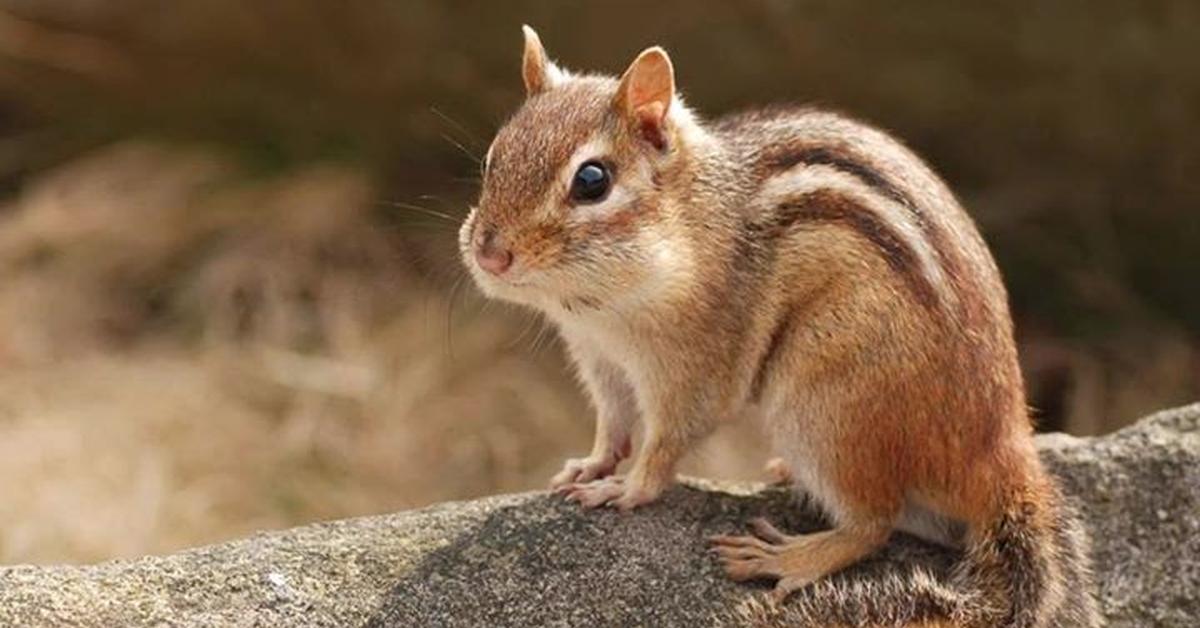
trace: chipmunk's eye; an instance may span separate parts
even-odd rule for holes
[[[603,199],[608,193],[611,186],[611,178],[608,168],[598,161],[587,161],[580,166],[573,177],[569,194],[572,201],[583,203],[594,203]]]

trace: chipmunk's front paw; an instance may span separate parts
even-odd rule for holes
[[[764,466],[764,471],[769,478],[770,484],[784,486],[794,484],[794,477],[791,470],[785,461],[779,457],[768,459]]]
[[[589,456],[585,458],[576,458],[567,460],[562,470],[552,478],[550,485],[553,490],[562,493],[576,485],[611,476],[620,462],[616,455],[609,456]]]
[[[578,483],[565,487],[562,491],[569,501],[575,501],[588,509],[604,506],[610,506],[626,512],[657,499],[662,491],[654,490],[629,482],[624,476],[610,476],[610,477],[586,483]]]

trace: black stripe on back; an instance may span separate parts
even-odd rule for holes
[[[928,307],[934,307],[938,300],[935,288],[925,275],[915,251],[877,215],[872,208],[864,205],[858,200],[832,189],[818,189],[787,200],[779,204],[773,213],[743,225],[743,240],[754,243],[754,250],[768,252],[772,259],[777,255],[778,241],[798,224],[831,224],[843,226],[856,232],[870,242],[892,269],[902,277],[920,303]],[[753,250],[746,250],[749,255]]]
[[[805,146],[793,151],[786,151],[766,157],[763,162],[764,169],[772,173],[783,172],[801,164],[810,165],[827,165],[858,178],[869,187],[912,211],[919,223],[923,224],[924,220],[917,208],[916,202],[902,189],[877,170],[854,156],[830,146],[821,146]]]

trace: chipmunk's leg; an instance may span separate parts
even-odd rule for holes
[[[778,601],[785,599],[790,593],[859,561],[884,545],[900,516],[904,503],[901,479],[897,474],[859,474],[862,465],[839,467],[840,471],[821,474],[833,466],[825,455],[835,449],[816,445],[806,463],[814,466],[810,470],[825,478],[825,492],[820,501],[834,521],[834,529],[809,534],[785,535],[764,519],[751,520],[752,535],[718,535],[710,539],[728,575],[736,581],[765,578],[777,580],[772,596]]]
[[[614,366],[584,349],[572,347],[572,354],[579,363],[580,372],[597,412],[596,417],[597,424],[592,450],[587,457],[567,459],[561,472],[553,477],[550,483],[551,487],[559,492],[567,492],[573,485],[611,476],[621,461],[630,456],[632,429],[637,420],[637,408],[633,390],[623,374]]]
[[[886,519],[869,519],[842,525],[832,530],[800,535],[785,535],[764,519],[751,520],[754,535],[737,536],[721,535],[710,538],[727,574],[733,579],[740,581],[761,578],[777,579],[772,596],[780,603],[791,593],[825,576],[845,568],[872,553],[885,543],[891,531],[892,523]]]
[[[648,392],[645,404],[649,410],[646,414],[644,442],[627,477],[614,476],[586,484],[578,483],[565,490],[569,499],[580,502],[584,507],[611,506],[627,511],[655,500],[675,480],[675,467],[680,459],[697,441],[712,431],[719,413],[701,401],[712,398],[696,388],[706,385],[704,381],[681,372],[674,375],[678,378],[668,382],[661,382],[659,389]]]
[[[661,423],[648,426],[646,439],[637,456],[628,476],[612,476],[589,483],[579,483],[565,489],[568,499],[578,502],[585,507],[612,506],[625,511],[656,500],[663,491],[674,482],[674,472],[676,464],[701,434],[690,430],[666,429]]]

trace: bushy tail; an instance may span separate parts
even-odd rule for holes
[[[953,567],[945,564],[946,555],[908,538],[893,542],[880,554],[844,571],[825,578],[797,592],[779,607],[755,595],[743,602],[720,624],[783,627],[807,626],[816,627],[851,626],[1009,628],[1094,628],[1102,624],[1094,601],[1086,535],[1072,506],[1047,478],[1036,492],[1018,493],[992,522],[967,540],[965,554]]]
[[[956,622],[968,626],[1015,628],[1067,628],[1100,626],[1100,619],[1092,593],[1093,585],[1089,564],[1087,538],[1074,509],[1050,480],[1044,479],[1036,490],[1015,494],[993,523],[969,540],[965,556],[952,575],[952,589],[969,591],[970,603],[966,604]]]

